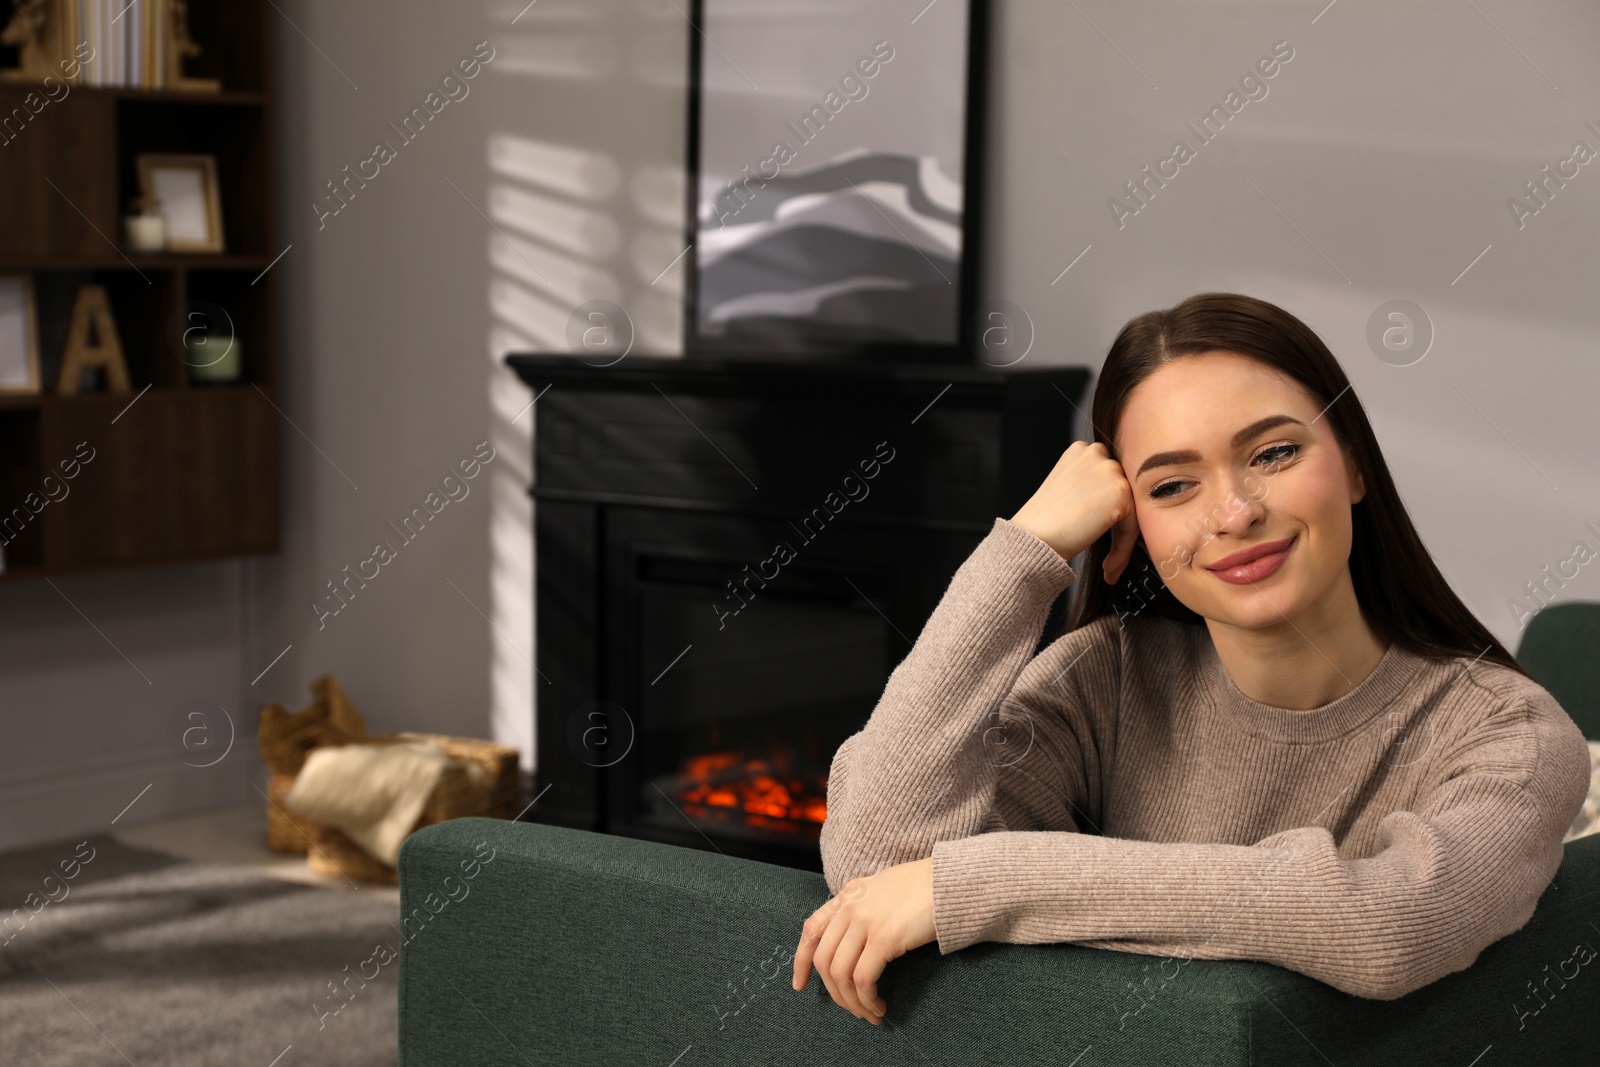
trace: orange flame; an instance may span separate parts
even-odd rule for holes
[[[685,761],[683,775],[692,784],[679,791],[679,797],[685,804],[720,810],[729,815],[736,813],[748,824],[772,828],[795,828],[785,824],[808,823],[819,827],[826,817],[825,780],[808,785],[797,777],[786,777],[767,760],[747,757],[738,752],[724,751],[699,755]]]

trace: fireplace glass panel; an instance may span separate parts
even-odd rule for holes
[[[880,576],[785,570],[761,589],[752,581],[753,599],[740,608],[726,585],[728,565],[659,558],[643,562],[636,589],[641,657],[637,820],[668,829],[685,830],[685,817],[710,836],[814,846],[826,811],[826,780],[833,752],[870,717],[890,672],[891,627],[880,610],[885,604]]]

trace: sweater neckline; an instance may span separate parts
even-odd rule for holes
[[[1374,669],[1347,694],[1314,709],[1285,709],[1252,699],[1239,690],[1225,668],[1204,624],[1192,628],[1198,673],[1208,702],[1223,720],[1255,736],[1285,742],[1312,743],[1330,740],[1344,735],[1371,720],[1376,714],[1396,703],[1404,689],[1418,674],[1424,659],[1392,642]]]

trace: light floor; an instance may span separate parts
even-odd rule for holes
[[[256,803],[119,829],[110,835],[123,844],[163,852],[182,859],[248,868],[266,877],[399,901],[399,888],[394,886],[351,884],[341,877],[323,877],[309,871],[304,856],[278,854],[266,848],[264,803]]]

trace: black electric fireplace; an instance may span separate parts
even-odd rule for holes
[[[1084,368],[1015,369],[630,357],[601,369],[572,356],[512,355],[507,361],[537,393],[533,493],[536,517],[537,797],[528,819],[667,842],[820,871],[817,837],[826,809],[828,770],[838,744],[861,727],[958,567],[1000,515],[1014,514],[1073,439],[1074,417],[1089,376]]]

